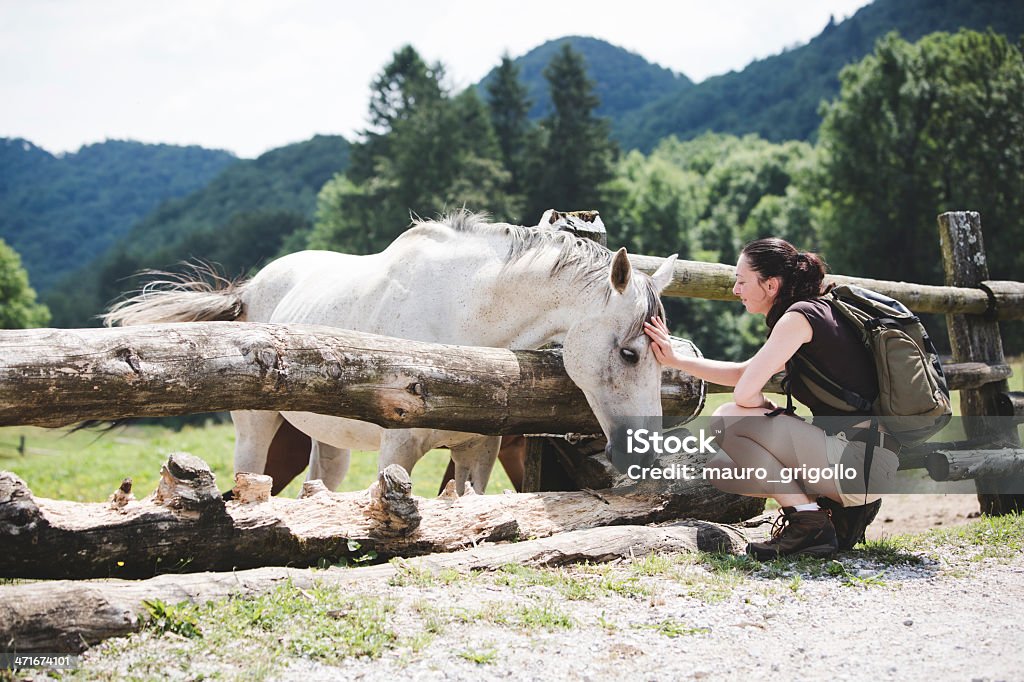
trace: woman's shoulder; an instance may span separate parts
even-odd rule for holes
[[[831,312],[831,306],[825,298],[819,297],[817,298],[801,300],[793,303],[786,310],[786,312],[795,312],[808,317],[820,318],[825,317],[832,317]]]

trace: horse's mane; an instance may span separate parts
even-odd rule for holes
[[[607,283],[608,271],[613,255],[608,248],[593,240],[579,236],[568,230],[513,225],[505,223],[489,223],[486,214],[460,209],[441,216],[436,220],[416,220],[415,226],[444,225],[458,233],[475,234],[492,232],[507,235],[510,241],[504,262],[509,266],[526,259],[535,258],[546,251],[547,246],[557,246],[558,251],[550,272],[553,277],[566,269],[572,274],[572,281],[579,283],[583,289]],[[633,278],[643,294],[645,304],[643,313],[628,331],[627,336],[631,337],[643,333],[643,323],[655,315],[665,318],[664,306],[650,276],[634,271]],[[611,295],[611,287],[605,287],[605,299]]]

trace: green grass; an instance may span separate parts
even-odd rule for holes
[[[469,649],[459,652],[458,656],[463,659],[481,665],[492,664],[496,663],[498,658],[497,651],[493,646],[485,649]]]
[[[939,548],[951,549],[969,555],[971,559],[976,561],[986,559],[1007,560],[1017,556],[1024,552],[1024,514],[1009,514],[1004,516],[990,517],[984,516],[966,525],[941,529],[933,529],[919,535],[905,536],[897,536],[895,543],[909,551],[923,552],[934,556]]]
[[[200,457],[212,468],[220,490],[229,490],[233,481],[234,430],[230,424],[209,424],[204,427],[188,426],[179,431],[155,425],[121,427],[107,433],[26,427],[0,427],[0,470],[12,471],[25,480],[35,495],[46,498],[88,502],[105,501],[125,477],[132,477],[135,496],[141,498],[154,491],[159,480],[161,466],[171,452],[184,451]],[[412,473],[414,494],[426,497],[435,497],[449,459],[447,450],[432,450],[421,459]],[[365,490],[376,478],[377,455],[371,452],[354,452],[350,469],[339,491]],[[488,494],[514,489],[499,463],[495,467],[488,486]],[[302,474],[281,495],[296,498],[301,488]],[[23,457],[16,451],[21,436],[25,437],[26,453]]]
[[[150,636],[110,640],[104,647],[104,657],[121,657],[127,661],[127,670],[119,671],[119,676],[137,679],[180,677],[203,679],[222,676],[224,670],[246,670],[246,680],[273,679],[289,659],[302,658],[333,666],[350,657],[379,658],[385,651],[422,649],[434,636],[428,631],[417,631],[409,637],[399,637],[390,626],[395,607],[387,600],[372,595],[353,594],[350,588],[322,586],[300,588],[288,581],[272,591],[253,598],[228,598],[202,604],[151,602],[147,604],[149,615],[143,631]]]
[[[673,618],[669,618],[654,624],[635,626],[636,629],[649,629],[653,630],[658,634],[668,637],[673,638],[698,634],[706,634],[710,632],[710,629],[702,627],[693,627]]]

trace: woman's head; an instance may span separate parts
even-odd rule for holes
[[[736,281],[732,292],[740,298],[748,312],[768,315],[768,325],[773,324],[793,302],[816,297],[822,293],[822,284],[827,267],[820,257],[812,253],[801,253],[787,241],[777,238],[764,238],[749,243],[743,248],[737,264]]]

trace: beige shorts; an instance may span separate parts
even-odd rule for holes
[[[895,476],[900,464],[897,454],[890,450],[875,447],[865,493],[864,476],[864,456],[866,444],[859,441],[848,441],[844,433],[838,434],[825,437],[826,457],[831,465],[839,464],[844,474],[853,472],[852,476],[836,477],[835,482],[841,496],[841,503],[845,506],[856,506],[870,503],[880,499],[882,493],[895,491]]]

